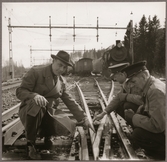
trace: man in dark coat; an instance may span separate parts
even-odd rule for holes
[[[32,67],[23,78],[22,82],[19,88],[17,88],[16,93],[17,98],[21,100],[21,103],[19,111],[19,116],[21,121],[25,128],[27,141],[28,155],[31,159],[41,159],[40,154],[36,152],[35,145],[35,141],[39,130],[45,138],[44,143],[51,143],[50,137],[53,135],[64,135],[73,134],[75,129],[75,123],[60,110],[55,109],[58,105],[58,98],[61,98],[70,111],[78,122],[83,122],[83,126],[89,127],[89,123],[85,114],[81,107],[76,102],[66,91],[65,78],[61,75],[67,70],[67,66],[72,66],[69,54],[64,51],[60,51],[55,55],[51,55],[53,61],[51,65],[42,66],[36,67]]]
[[[139,106],[143,104],[141,93],[141,91],[137,88],[134,86],[130,85],[130,84],[127,80],[127,74],[122,69],[129,65],[128,61],[124,63],[120,63],[110,66],[109,69],[111,69],[111,73],[112,72],[110,76],[112,80],[119,82],[121,84],[121,88],[119,92],[108,105],[103,112],[97,115],[93,120],[100,120],[105,116],[103,115],[109,114],[113,111],[116,111],[120,116],[124,118],[124,110],[127,109],[131,108],[132,109],[136,112]]]

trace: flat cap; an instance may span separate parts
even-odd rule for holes
[[[147,61],[143,60],[145,61],[141,61],[128,66],[122,69],[122,71],[123,71],[127,74],[127,78],[130,78],[139,73],[142,71],[147,70],[146,65]]]

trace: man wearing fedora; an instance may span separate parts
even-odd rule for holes
[[[84,126],[88,128],[89,127],[89,123],[85,114],[81,107],[76,102],[66,91],[66,85],[65,78],[61,75],[67,70],[67,66],[72,66],[70,56],[67,52],[63,51],[59,51],[56,55],[51,55],[53,62],[49,65],[36,67],[32,67],[23,78],[21,85],[17,88],[16,93],[17,98],[21,100],[21,103],[19,111],[19,116],[21,121],[25,128],[26,135],[27,141],[27,152],[30,159],[41,159],[40,154],[36,150],[35,145],[35,141],[38,134],[42,137],[45,137],[44,141],[46,145],[52,145],[51,136],[54,135],[73,135],[75,128],[76,123],[70,119],[67,115],[60,110],[55,108],[59,105],[58,98],[61,98],[72,114],[77,121],[83,123]]]
[[[123,69],[124,68],[128,66],[130,64],[127,62],[123,63],[120,63],[109,66],[109,68],[111,71],[111,73],[110,78],[115,81],[119,82],[121,85],[121,89],[118,93],[108,105],[102,113],[97,115],[94,119],[94,121],[96,120],[100,120],[105,116],[103,115],[109,114],[113,111],[115,110],[120,116],[124,118],[124,110],[127,109],[131,108],[132,109],[136,112],[139,106],[143,104],[141,93],[141,91],[137,88],[133,86],[133,87],[131,86],[127,80],[127,75]]]
[[[142,61],[137,63],[136,63],[123,69],[127,74],[127,78],[128,78],[130,82],[140,89],[142,90],[142,95],[144,103],[143,105],[139,107],[136,113],[132,110],[131,109],[125,110],[125,118],[134,128],[132,135],[132,142],[135,148],[140,147],[145,149],[146,153],[147,154],[157,158],[160,160],[164,160],[165,158],[165,131],[166,119],[165,115],[166,111],[166,102],[165,98],[166,94],[166,87],[165,83],[154,77],[150,75],[150,74],[146,67],[146,61]]]

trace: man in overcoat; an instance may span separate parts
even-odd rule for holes
[[[150,74],[146,67],[146,61],[142,61],[127,67],[123,69],[126,72],[130,82],[142,90],[142,95],[144,103],[143,105],[139,107],[136,113],[133,110],[129,109],[125,111],[125,119],[134,126],[134,130],[132,134],[132,141],[135,148],[140,147],[145,149],[147,154],[163,160],[165,159],[165,130],[166,120],[165,116],[166,110],[166,102],[165,98],[166,94],[166,87],[165,83],[154,77],[150,75]]]
[[[68,66],[72,66],[70,56],[67,52],[63,51],[59,51],[56,55],[51,55],[53,61],[51,65],[33,67],[29,70],[23,78],[20,87],[17,88],[16,93],[17,98],[21,100],[21,103],[19,111],[19,116],[21,121],[25,128],[26,135],[27,141],[27,152],[30,159],[41,159],[40,154],[36,150],[35,145],[35,141],[38,133],[46,138],[44,139],[45,144],[52,144],[51,137],[53,135],[68,135],[74,133],[76,123],[70,119],[67,115],[60,110],[56,109],[59,103],[59,98],[61,98],[65,105],[66,105],[77,121],[83,123],[84,127],[89,127],[89,123],[85,114],[81,107],[77,103],[67,92],[66,87],[66,83],[65,78],[61,75],[66,71]]]

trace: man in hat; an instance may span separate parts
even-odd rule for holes
[[[40,154],[36,152],[35,146],[35,142],[38,132],[40,136],[45,137],[44,141],[46,145],[52,144],[51,137],[53,135],[66,135],[73,134],[75,129],[75,125],[76,123],[71,120],[60,110],[56,109],[59,103],[57,98],[61,98],[70,111],[74,116],[77,121],[83,123],[84,126],[88,128],[90,123],[89,123],[85,114],[81,107],[75,101],[66,91],[66,85],[65,78],[61,75],[67,70],[67,66],[72,66],[70,56],[67,52],[63,51],[59,51],[56,55],[50,55],[53,59],[52,64],[44,66],[32,67],[23,78],[21,85],[17,88],[16,93],[17,98],[21,100],[21,103],[19,111],[19,116],[21,121],[25,128],[27,141],[27,145],[28,155],[30,159],[41,159]]]
[[[156,156],[158,155],[161,160],[166,158],[165,157],[165,125],[166,121],[165,117],[166,107],[166,102],[165,98],[166,92],[166,88],[165,83],[154,77],[150,75],[150,74],[146,67],[146,61],[142,61],[137,63],[123,69],[125,71],[130,82],[140,89],[142,90],[142,91],[144,102],[143,106],[139,107],[136,113],[132,110],[130,109],[125,111],[125,119],[134,126],[134,130],[132,134],[132,143],[133,143],[135,147],[140,147],[145,149],[146,153],[153,155],[151,156]]]
[[[134,86],[132,87],[127,80],[127,75],[124,70],[121,70],[124,68],[128,66],[130,64],[126,62],[125,63],[121,63],[113,65],[110,66],[111,72],[112,72],[110,76],[112,80],[119,82],[121,85],[121,89],[120,91],[113,99],[101,114],[99,114],[93,119],[95,120],[93,121],[102,119],[105,116],[103,115],[109,114],[113,111],[115,110],[120,116],[124,118],[124,110],[127,109],[131,108],[132,109],[136,112],[139,106],[139,105],[143,104],[141,93],[138,88],[134,87]]]

